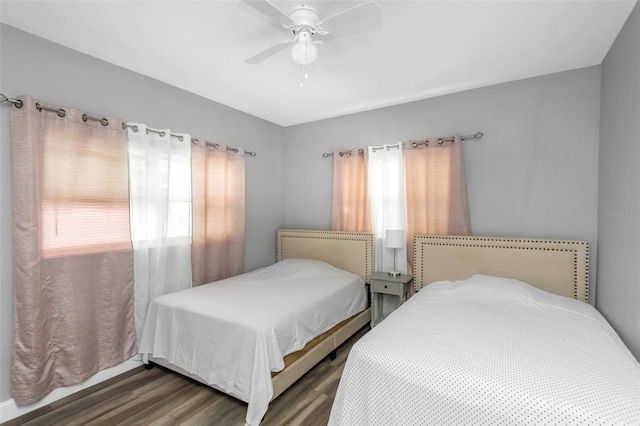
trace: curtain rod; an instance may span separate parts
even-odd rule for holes
[[[462,136],[460,138],[461,141],[473,140],[477,140],[483,137],[483,132],[476,132],[475,134]],[[445,142],[455,141],[455,136],[451,136],[444,138],[437,138],[438,145],[441,145]],[[429,140],[425,140],[421,142],[417,141],[404,141],[407,142],[412,142],[412,146],[415,148],[420,145],[429,146]],[[404,142],[399,142],[398,144],[392,145],[387,146],[387,149],[393,147],[399,148]],[[335,155],[333,153],[323,153],[322,156],[324,158]],[[349,150],[347,151],[339,151],[340,156],[347,154],[351,155]],[[377,146],[372,148],[374,152],[379,149],[383,149],[383,146]],[[358,155],[364,152],[363,148],[358,148]]]
[[[22,100],[14,98],[9,98],[0,92],[0,104],[9,103],[13,105],[17,108],[22,108],[23,104]],[[36,108],[40,111],[44,110],[54,112],[60,117],[66,117],[66,111],[61,108],[54,108],[42,105],[40,103],[36,103]],[[100,122],[102,126],[106,126],[110,123],[107,118],[94,116],[84,113],[81,119],[85,122],[89,120]],[[128,127],[132,128],[134,132],[138,132],[138,126],[126,123],[122,123],[122,127],[124,131]],[[156,133],[163,137],[166,133],[163,131],[154,129],[147,127],[146,131]],[[249,151],[245,150],[244,153],[254,158],[257,155],[255,151]],[[206,146],[212,146],[216,149],[219,149],[220,145],[216,143],[212,144],[205,141]],[[227,150],[237,153],[240,149],[233,147],[227,147]],[[176,137],[181,141],[183,141],[184,137],[173,133],[170,135]],[[195,143],[196,139],[191,138],[191,142]]]
[[[162,137],[166,135],[165,131],[151,128],[147,126],[146,133],[151,132],[159,134]],[[132,128],[134,132],[138,132],[138,126],[136,125],[126,123],[122,123],[123,129],[127,127]],[[205,140],[205,145],[214,147],[215,149],[219,149],[220,145],[217,143],[211,143]],[[236,153],[239,152],[239,148],[227,146],[226,150],[231,151]],[[244,150],[245,154],[254,157],[257,155],[255,151],[250,151]],[[170,133],[170,136],[177,137],[181,142],[185,138],[181,135]],[[192,137],[191,141],[193,144],[197,144],[197,139]]]

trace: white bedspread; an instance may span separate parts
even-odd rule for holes
[[[140,353],[163,359],[201,378],[210,385],[248,403],[246,422],[251,425],[259,424],[273,395],[271,372],[284,369],[283,356],[301,349],[311,340],[347,318],[366,308],[366,293],[363,279],[356,275],[336,268],[323,262],[305,259],[288,259],[263,269],[187,290],[165,295],[154,300],[150,306],[139,346]]]
[[[640,424],[640,366],[611,327],[593,307],[585,303],[544,292],[520,281],[477,275],[466,281],[434,283],[424,288],[354,345],[349,355],[332,410],[329,425],[385,425],[535,424]]]

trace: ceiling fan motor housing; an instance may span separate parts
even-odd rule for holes
[[[301,29],[306,28],[310,29],[312,34],[314,33],[320,20],[318,13],[316,9],[310,6],[305,5],[301,5],[293,8],[290,13],[289,18],[295,23],[296,27],[294,30],[295,33],[299,32]]]

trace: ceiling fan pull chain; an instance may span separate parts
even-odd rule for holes
[[[300,65],[300,87],[303,87],[303,82],[308,79],[308,49],[309,42],[307,39],[305,42],[305,59],[304,63]],[[303,77],[304,74],[304,79]]]
[[[308,49],[309,41],[308,39],[305,43],[305,62],[304,66],[305,80],[308,79]]]

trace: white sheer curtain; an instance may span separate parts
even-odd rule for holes
[[[387,229],[406,230],[405,223],[405,192],[404,177],[403,154],[401,145],[385,145],[381,148],[377,147],[368,147],[368,182],[371,213],[371,225],[375,238],[375,271],[388,271],[394,268],[394,249],[387,248],[385,242],[385,234]],[[407,274],[407,250],[406,245],[402,248],[395,250],[395,261],[396,269],[403,274]]]
[[[129,124],[128,133],[129,174],[130,179],[131,230],[134,252],[134,303],[136,331],[139,338],[145,320],[149,303],[157,296],[191,287],[191,139],[189,134],[171,134],[169,129],[158,131],[148,129],[144,124]]]

